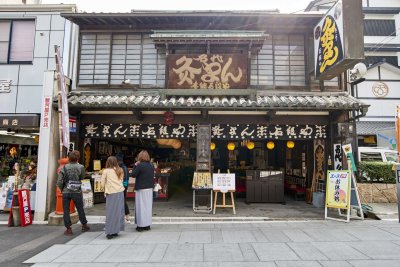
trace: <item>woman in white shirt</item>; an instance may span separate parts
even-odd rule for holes
[[[106,167],[103,171],[101,179],[101,184],[105,190],[106,202],[106,213],[105,232],[107,239],[111,239],[117,236],[120,231],[124,231],[125,224],[124,213],[124,193],[123,180],[124,174],[123,169],[119,167],[116,157],[112,156],[107,158]]]

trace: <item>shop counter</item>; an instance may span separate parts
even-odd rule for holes
[[[168,185],[170,174],[171,173],[156,173],[155,176],[155,181],[153,189],[153,196],[154,200],[168,200]],[[128,187],[127,198],[134,198],[135,196],[134,188],[135,182],[134,184],[135,178],[131,178],[130,182]]]
[[[257,170],[250,172],[246,173],[247,180],[246,183],[246,202],[249,203],[257,202],[272,203],[285,203],[284,196],[284,179],[283,172],[279,171],[268,171]]]

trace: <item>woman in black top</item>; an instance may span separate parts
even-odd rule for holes
[[[147,151],[143,150],[138,155],[138,162],[136,162],[136,166],[132,173],[132,177],[136,178],[135,185],[135,222],[137,226],[136,230],[138,231],[149,230],[152,223],[152,213],[153,195],[152,197],[154,182],[154,166],[150,161],[150,157]]]

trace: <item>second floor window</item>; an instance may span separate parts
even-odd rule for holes
[[[370,20],[366,19],[365,21],[364,19],[364,35],[367,36],[396,36],[396,33],[395,20]]]
[[[32,63],[33,59],[34,42],[35,34],[35,20],[0,20],[0,64],[11,64]]]

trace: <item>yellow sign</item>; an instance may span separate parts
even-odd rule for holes
[[[331,208],[346,209],[350,209],[350,192],[351,174],[350,170],[341,170],[339,171],[328,171],[328,176],[326,188],[326,207]]]
[[[94,171],[98,171],[101,170],[101,161],[99,160],[93,160],[93,169]]]

